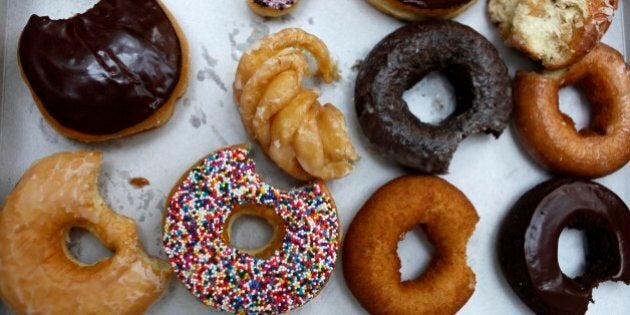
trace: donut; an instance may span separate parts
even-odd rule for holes
[[[523,302],[538,314],[585,314],[589,303],[592,299],[592,290],[601,283],[608,281],[621,281],[630,284],[630,211],[623,201],[610,190],[597,183],[581,180],[556,178],[536,186],[520,198],[503,221],[498,240],[498,254],[502,271],[509,284]],[[587,250],[585,274],[573,279],[563,274],[558,263],[558,247],[560,234],[566,227],[585,231],[587,238]]]
[[[295,10],[301,0],[247,0],[248,5],[256,14],[267,17],[279,17],[290,13]]]
[[[417,21],[432,17],[437,18],[453,18],[474,4],[477,0],[368,0],[366,1],[382,12],[404,21]]]
[[[97,177],[102,161],[102,154],[95,152],[68,152],[53,155],[38,161],[26,171],[17,185],[8,196],[0,214],[0,296],[17,314],[140,314],[145,312],[167,287],[172,272],[168,263],[148,256],[142,248],[134,220],[117,214],[110,209],[98,192]],[[75,227],[85,229],[99,238],[103,245],[113,252],[113,256],[91,264],[82,263],[71,254],[67,245],[70,230]]]
[[[361,208],[348,229],[343,248],[343,267],[345,279],[350,290],[364,308],[371,314],[454,314],[464,305],[474,292],[475,276],[467,264],[466,245],[479,219],[476,210],[463,193],[446,181],[437,177],[416,175],[398,178],[378,189]],[[404,234],[418,225],[422,226],[430,242],[434,245],[436,252],[425,273],[416,279],[401,282],[400,268],[401,264],[397,252],[397,247]]]
[[[585,178],[595,178],[610,174],[621,168],[630,161],[630,71],[621,54],[608,46],[601,44],[575,64],[561,71],[539,73],[519,71],[515,79],[515,95],[514,124],[517,137],[526,151],[542,166],[555,173]],[[591,104],[594,113],[590,126],[578,132],[571,118],[560,111],[558,92],[560,88],[573,85],[579,87]]]
[[[250,150],[243,147],[230,147],[213,153],[194,166],[172,190],[165,213],[163,242],[173,270],[185,287],[200,301],[219,310],[242,314],[284,313],[299,307],[313,298],[322,290],[330,277],[335,266],[341,234],[337,212],[334,202],[324,183],[316,182],[298,189],[283,191],[266,184],[256,172]],[[230,245],[230,226],[241,214],[264,218],[274,229],[273,237],[265,246],[252,250],[236,248]]]
[[[338,78],[338,72],[324,43],[318,38],[300,29],[285,29],[263,39],[241,57],[233,87],[235,98],[247,133],[257,140],[264,150],[279,167],[297,179],[308,180],[315,178],[323,180],[337,179],[346,176],[352,169],[354,162],[358,160],[358,155],[349,137],[343,113],[331,103],[321,106],[318,101],[319,91],[302,87],[302,80],[312,72],[303,51],[311,53],[319,65],[318,74],[326,83],[331,83]]]
[[[541,62],[543,66],[549,69],[558,69],[573,64],[585,55],[596,46],[611,24],[614,12],[618,6],[618,0],[584,0],[580,1],[570,0],[488,0],[488,11],[490,19],[498,28],[506,44],[523,52],[533,59]]]
[[[499,136],[508,123],[512,107],[511,81],[506,67],[492,44],[471,28],[453,21],[441,20],[426,20],[404,26],[386,37],[371,52],[360,68],[355,87],[355,104],[359,122],[364,133],[373,145],[388,159],[424,173],[433,174],[446,172],[459,143],[469,135],[482,132]],[[437,125],[425,123],[412,114],[402,96],[405,91],[433,71],[439,71],[448,78],[455,90],[457,107],[454,113]]]
[[[189,65],[187,44],[181,30],[168,10],[157,0],[101,0],[95,6],[84,13],[65,20],[53,20],[48,17],[32,16],[20,36],[18,57],[21,74],[44,118],[60,133],[70,138],[85,142],[98,142],[124,137],[163,125],[170,119],[177,99],[184,94],[187,85]]]

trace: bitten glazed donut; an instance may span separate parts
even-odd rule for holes
[[[630,162],[630,71],[621,54],[608,46],[601,44],[589,54],[567,69],[540,74],[522,71],[517,73],[515,81],[515,102],[514,119],[516,134],[526,150],[536,161],[552,172],[587,178],[601,177],[614,172]],[[558,91],[561,87],[575,85],[581,89],[591,104],[594,113],[590,125],[585,129],[577,131],[571,118],[560,111]]]
[[[497,25],[506,44],[523,52],[533,59],[540,61],[547,69],[558,69],[573,64],[595,47],[608,29],[613,19],[613,15],[618,5],[618,0],[488,0],[488,11],[491,21]]]
[[[373,6],[384,13],[404,21],[416,21],[431,17],[448,18],[453,18],[474,4],[477,0],[366,0]]]
[[[97,184],[98,171],[102,162],[101,154],[93,152],[58,153],[39,161],[26,171],[17,185],[7,198],[0,215],[0,296],[18,314],[140,314],[147,310],[166,288],[171,274],[168,263],[148,257],[139,241],[135,223],[129,218],[114,213],[106,204],[99,194]],[[113,256],[89,265],[77,261],[67,248],[68,235],[72,227],[84,228],[97,236],[104,245],[114,252]]]
[[[178,277],[194,296],[202,302],[220,310],[238,313],[283,313],[299,307],[313,298],[323,289],[333,271],[341,236],[336,207],[324,183],[319,181],[305,187],[284,192],[263,182],[257,173],[248,148],[234,147],[218,151],[203,160],[191,169],[175,187],[171,194],[166,211],[163,242],[173,268]],[[243,214],[263,217],[275,228],[272,240],[262,248],[251,251],[230,247],[230,226],[235,218]]]
[[[177,99],[184,94],[188,79],[188,49],[184,36],[169,11],[157,0],[101,0],[92,8],[84,13],[65,20],[52,20],[48,17],[32,16],[23,31],[19,43],[19,62],[22,75],[42,115],[54,128],[67,137],[86,142],[104,141],[127,136],[163,125],[170,119]]]
[[[240,110],[242,120],[248,133],[258,141],[265,151],[278,166],[294,177],[303,180],[315,178],[325,180],[335,179],[345,176],[352,170],[353,164],[358,158],[356,151],[350,140],[343,113],[332,104],[321,106],[318,100],[319,92],[302,86],[302,80],[310,75],[311,71],[303,50],[312,54],[319,66],[318,75],[327,83],[331,83],[338,78],[338,72],[332,61],[326,46],[320,39],[300,29],[286,29],[263,39],[243,55],[240,61],[233,86],[235,98]]]
[[[301,0],[247,0],[248,6],[256,13],[262,16],[271,17],[277,17],[285,15],[290,13],[295,10]]]
[[[472,134],[483,132],[499,136],[507,125],[512,108],[511,81],[505,65],[492,44],[471,28],[453,21],[437,20],[428,20],[402,27],[382,40],[373,50],[362,65],[358,74],[355,91],[355,104],[359,121],[364,133],[380,152],[392,160],[425,173],[443,173],[447,171],[451,160],[460,142]],[[453,85],[458,106],[454,113],[437,125],[424,123],[411,113],[402,95],[405,91],[433,71],[441,71]]]
[[[508,282],[520,298],[537,314],[584,314],[592,297],[592,289],[606,281],[621,281],[630,285],[630,211],[621,199],[602,185],[593,182],[565,179],[553,179],[537,186],[520,198],[504,220],[498,240],[498,251],[501,267]],[[558,246],[560,233],[567,227],[584,230],[587,236],[586,271],[579,277],[572,279],[562,273],[558,260]]]
[[[392,181],[379,189],[359,211],[350,226],[345,240],[343,252],[343,266],[345,279],[351,291],[365,309],[372,314],[454,314],[463,306],[473,293],[475,285],[475,275],[467,265],[466,246],[479,218],[473,206],[463,193],[447,182],[437,177],[423,176],[407,176]],[[436,253],[424,274],[413,280],[402,282],[400,272],[401,264],[397,252],[398,244],[404,234],[420,224],[435,248]]]

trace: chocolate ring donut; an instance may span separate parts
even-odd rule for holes
[[[402,27],[382,40],[372,51],[362,66],[358,75],[355,93],[355,105],[360,123],[365,134],[378,149],[392,160],[425,173],[443,173],[447,171],[453,155],[460,142],[469,135],[481,132],[490,133],[497,137],[507,125],[512,108],[511,86],[507,68],[492,44],[481,35],[469,27],[452,21],[438,20],[428,20]],[[455,112],[438,125],[425,124],[412,114],[402,97],[404,92],[433,71],[440,71],[448,78],[455,90],[457,105]]]
[[[584,314],[592,296],[592,289],[605,281],[623,281],[630,284],[630,221],[630,211],[621,199],[605,187],[594,182],[566,179],[553,179],[537,186],[520,198],[503,223],[499,238],[498,253],[502,270],[508,282],[520,298],[535,312],[541,314]],[[565,227],[584,230],[587,236],[586,272],[574,280],[563,274],[558,263],[558,238]]]

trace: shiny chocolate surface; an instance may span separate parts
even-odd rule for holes
[[[88,11],[65,20],[52,20],[47,17],[32,16],[23,31],[19,45],[19,59],[24,74],[32,90],[41,101],[43,107],[50,116],[64,127],[86,134],[95,135],[113,134],[140,123],[148,118],[164,105],[178,83],[182,69],[182,48],[176,31],[169,18],[158,2],[154,0],[102,0]]]

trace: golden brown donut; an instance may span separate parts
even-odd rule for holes
[[[167,286],[171,273],[169,265],[165,262],[151,258],[145,253],[139,240],[135,223],[131,219],[114,213],[100,196],[97,185],[98,172],[102,162],[102,154],[93,152],[59,153],[38,161],[26,172],[8,197],[0,215],[0,296],[16,313],[43,314],[139,314],[145,311],[162,293]],[[69,251],[66,244],[69,231],[75,227],[86,229],[98,237],[105,246],[114,252],[113,256],[90,265],[78,262]]]
[[[443,179],[430,176],[406,176],[394,180],[382,187],[366,202],[350,225],[345,241],[343,255],[344,276],[351,291],[365,309],[372,314],[454,314],[464,305],[474,292],[475,276],[467,264],[466,245],[479,219],[476,210],[463,193]],[[401,282],[401,264],[397,252],[397,246],[404,234],[418,225],[422,226],[430,242],[434,245],[436,252],[426,272],[417,279]]]
[[[523,52],[533,59],[541,61],[544,66],[549,69],[557,69],[565,67],[574,63],[595,47],[607,30],[612,21],[614,12],[618,6],[618,0],[488,0],[488,10],[491,21],[497,25],[506,44]]]
[[[22,77],[42,115],[51,126],[66,137],[85,142],[98,142],[125,137],[162,126],[169,120],[173,113],[176,101],[184,94],[188,84],[189,60],[188,44],[182,30],[168,8],[159,0],[138,1],[132,0],[101,0],[92,8],[83,13],[65,20],[52,20],[48,17],[32,16],[21,34],[18,55],[18,63]],[[41,51],[41,46],[51,46],[49,50]]]
[[[368,0],[366,1],[382,12],[404,21],[417,21],[432,17],[445,18],[453,18],[474,4],[477,0]]]
[[[294,11],[297,7],[300,1],[301,0],[247,0],[248,5],[256,14],[267,17],[279,17],[290,13]]]
[[[604,176],[618,170],[630,161],[630,71],[621,54],[607,45],[601,44],[579,61],[566,69],[539,74],[530,72],[518,72],[515,81],[514,122],[517,136],[525,149],[536,161],[549,170],[556,173],[587,178],[594,178]],[[580,88],[591,104],[594,114],[588,128],[577,131],[571,118],[561,112],[559,108],[558,95],[559,88],[574,85]]]

